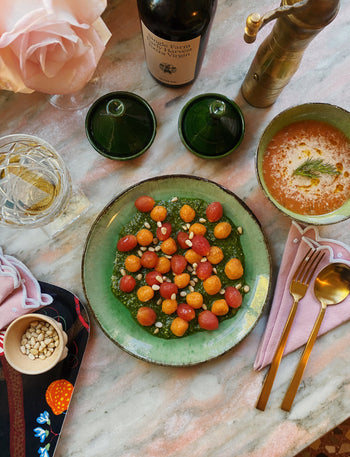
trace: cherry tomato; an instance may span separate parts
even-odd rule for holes
[[[189,240],[189,236],[188,233],[181,231],[177,234],[177,242],[182,249],[188,249],[189,247],[186,243],[187,240]]]
[[[210,311],[206,310],[201,312],[198,316],[198,323],[200,327],[206,330],[213,330],[217,329],[219,325],[219,321],[216,315]]]
[[[182,274],[185,269],[187,265],[187,261],[185,257],[177,254],[178,255],[173,255],[171,259],[171,265],[172,271],[176,274]]]
[[[187,330],[189,326],[188,322],[178,316],[174,318],[171,324],[170,329],[173,334],[179,337],[183,336]]]
[[[153,209],[155,202],[153,198],[149,196],[141,196],[137,198],[135,202],[135,205],[138,210],[142,212],[149,212]]]
[[[156,313],[152,308],[145,306],[139,308],[136,317],[141,326],[149,326],[153,325],[157,318]]]
[[[130,275],[125,275],[120,279],[119,286],[120,290],[127,293],[131,292],[134,288],[136,284],[136,281],[134,277]]]
[[[210,246],[209,242],[204,236],[200,235],[195,235],[192,239],[192,249],[198,254],[202,256],[204,256],[208,255],[210,250]]]
[[[204,280],[208,278],[212,275],[213,268],[212,264],[208,261],[204,262],[200,262],[197,267],[196,270],[196,275],[197,275],[199,279]]]
[[[160,284],[160,291],[159,289],[160,295],[164,298],[171,298],[173,294],[177,294],[178,290],[178,288],[176,284],[169,282],[164,282]]]
[[[172,228],[171,224],[169,222],[165,222],[164,224],[163,222],[161,227],[157,227],[156,232],[156,236],[160,241],[164,241],[169,238],[171,234]]]
[[[237,308],[241,305],[242,301],[242,296],[238,289],[232,286],[228,286],[225,290],[225,299],[228,305],[232,308]]]
[[[219,220],[222,217],[223,213],[223,208],[220,202],[213,202],[209,204],[206,210],[206,214],[207,218],[210,222],[215,222]]]
[[[156,265],[158,261],[158,255],[153,251],[146,251],[142,254],[141,259],[141,265],[146,268],[154,268]]]
[[[186,321],[190,321],[195,318],[195,311],[193,307],[185,303],[182,303],[178,305],[177,310],[177,315]]]
[[[121,252],[126,252],[131,250],[137,246],[137,241],[136,236],[131,234],[132,235],[127,235],[118,240],[117,245],[117,249]]]
[[[160,281],[156,278],[162,278],[162,276],[158,271],[154,270],[149,272],[145,275],[145,280],[147,284],[151,286],[154,285],[160,285]]]

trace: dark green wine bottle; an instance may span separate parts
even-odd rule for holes
[[[199,74],[218,0],[137,0],[147,66],[152,76],[159,82],[168,86],[181,86],[193,82]]]

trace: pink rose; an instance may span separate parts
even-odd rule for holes
[[[52,94],[58,94],[71,93],[81,89],[91,78],[108,41],[110,34],[100,16],[106,7],[107,0],[1,0],[0,31],[0,88],[11,90],[17,92],[29,92],[36,91]]]

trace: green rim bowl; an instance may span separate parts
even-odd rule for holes
[[[325,122],[337,128],[345,134],[350,141],[350,113],[344,109],[335,105],[324,103],[307,103],[289,108],[277,115],[268,125],[264,131],[259,142],[256,157],[256,171],[259,183],[265,195],[271,203],[277,207],[284,214],[297,221],[310,225],[325,225],[340,222],[350,217],[350,200],[336,210],[332,212],[320,215],[303,215],[290,211],[273,198],[264,180],[262,167],[264,154],[268,144],[275,134],[288,125],[295,122],[306,120],[316,120]]]
[[[271,261],[267,242],[258,221],[247,206],[234,194],[220,185],[202,178],[184,175],[169,175],[148,179],[128,188],[109,203],[100,213],[91,228],[86,241],[82,262],[82,282],[88,305],[103,332],[117,345],[130,354],[142,360],[165,366],[187,366],[202,363],[225,353],[245,338],[255,326],[269,297],[271,285]],[[245,270],[246,282],[250,287],[250,291],[245,296],[243,303],[234,317],[221,323],[218,330],[200,332],[181,338],[166,340],[152,335],[142,328],[132,317],[129,311],[114,295],[111,290],[111,278],[117,242],[122,227],[132,218],[136,211],[134,202],[140,195],[150,195],[156,199],[171,198],[175,196],[199,198],[209,202],[220,201],[223,205],[225,213],[238,226],[244,227],[241,241],[245,256]]]

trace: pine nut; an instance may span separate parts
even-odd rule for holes
[[[59,338],[57,332],[51,324],[44,324],[38,321],[33,321],[25,331],[21,338],[20,349],[23,354],[28,356],[30,359],[34,360],[37,358],[44,359],[52,354],[59,343]]]

